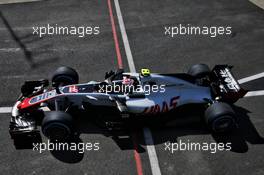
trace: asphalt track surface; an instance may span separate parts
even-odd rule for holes
[[[153,71],[166,73],[187,71],[190,66],[197,63],[206,63],[211,66],[218,64],[230,64],[235,66],[233,72],[238,79],[264,72],[264,11],[245,0],[236,0],[231,2],[227,0],[219,1],[207,1],[203,0],[195,1],[175,1],[171,0],[161,1],[120,0],[120,5],[127,34],[137,71],[145,66]],[[109,14],[108,1],[66,1],[58,0],[4,5],[0,5],[0,47],[0,78],[1,82],[0,101],[0,107],[12,106],[19,93],[19,88],[23,81],[39,79],[49,77],[52,71],[62,65],[71,66],[78,70],[82,83],[91,80],[102,80],[105,72],[118,67],[116,47],[113,37],[112,26]],[[199,112],[193,111],[189,114],[179,114],[179,118],[166,127],[150,127],[159,163],[161,174],[264,174],[263,162],[264,132],[263,106],[264,100],[263,96],[245,98],[236,103],[234,108],[240,117],[238,131],[229,136],[222,137],[211,135],[200,120]],[[0,114],[0,164],[1,174],[142,174],[153,174],[151,167],[142,129],[137,128],[125,133],[127,137],[123,136],[119,139],[107,136],[105,132],[87,124],[88,132],[81,135],[82,142],[100,142],[100,151],[87,151],[83,154],[69,153],[53,153],[46,151],[41,154],[30,149],[16,150],[8,133],[9,114]],[[206,36],[178,36],[174,38],[170,38],[164,35],[164,26],[173,26],[180,23],[198,25],[228,25],[232,26],[233,35],[214,38]],[[100,26],[100,35],[81,38],[74,36],[46,36],[42,38],[32,35],[32,26],[48,24],[80,26]],[[178,151],[172,154],[165,150],[164,142],[178,142],[178,140],[196,142],[232,142],[232,150],[213,154],[207,151]],[[114,1],[111,1],[120,53],[124,68],[129,71],[127,60],[114,5]],[[263,78],[255,80],[242,85],[249,90],[264,90]]]

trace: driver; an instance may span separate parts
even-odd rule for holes
[[[133,92],[135,88],[138,83],[137,80],[129,75],[124,75],[123,73],[125,72],[121,69],[120,69],[115,72],[111,71],[106,73],[105,80],[105,81],[100,84],[103,84],[109,87],[109,86],[113,86],[110,88],[108,88],[113,90],[113,93],[120,93],[124,94],[131,93]]]
[[[130,86],[134,85],[134,83],[135,81],[129,77],[127,76],[123,76],[122,84],[125,85]]]

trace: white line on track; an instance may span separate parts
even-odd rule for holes
[[[20,48],[0,48],[0,51],[3,52],[17,52],[23,50]]]
[[[243,78],[239,80],[238,79],[239,84],[242,84],[250,81],[264,77],[264,72],[261,73],[247,77]]]
[[[11,113],[12,109],[12,107],[0,107],[0,114],[7,114]],[[41,109],[44,111],[49,111],[51,110],[47,107],[42,107]]]
[[[11,113],[12,107],[0,107],[0,113]]]
[[[48,48],[44,49],[32,48],[26,48],[30,51],[35,52],[33,51],[44,52],[50,52],[65,51],[70,51],[83,50],[83,48],[69,48],[59,47],[57,48]],[[19,52],[23,50],[20,48],[0,48],[0,52]]]
[[[132,72],[136,72],[135,66],[133,58],[131,51],[130,46],[127,35],[123,19],[120,7],[119,2],[118,0],[114,0],[114,2],[116,10],[117,18],[118,16],[118,21],[120,29],[122,35],[122,39],[124,44],[126,56],[128,61],[130,71]]]
[[[153,141],[151,132],[149,128],[145,128],[143,129],[144,133],[145,142],[147,149],[148,153],[151,167],[152,174],[155,175],[161,175],[161,173],[158,160],[155,148]]]
[[[248,0],[257,6],[263,9],[264,9],[264,0]]]
[[[247,97],[258,96],[263,96],[264,94],[264,90],[261,90],[257,91],[250,91],[243,97]]]
[[[127,58],[130,71],[131,72],[136,72],[136,70],[133,58],[130,47],[126,31],[122,15],[119,3],[119,0],[114,0],[115,6],[119,24],[120,29],[124,45]],[[149,128],[145,128],[143,129],[146,146],[147,149],[150,162],[151,170],[153,175],[161,175],[161,173],[157,156],[155,148],[154,143],[151,132]]]
[[[19,3],[32,2],[43,1],[41,0],[1,0],[0,3],[1,4],[8,4]]]

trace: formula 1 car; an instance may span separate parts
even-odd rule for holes
[[[12,138],[16,139],[22,136],[31,136],[38,131],[37,126],[41,124],[41,129],[44,135],[51,140],[61,141],[71,137],[75,131],[73,110],[91,111],[95,111],[99,113],[106,110],[115,112],[119,115],[115,116],[121,120],[128,117],[142,117],[148,115],[150,116],[165,113],[185,104],[203,104],[206,108],[204,118],[207,125],[212,132],[222,133],[232,130],[236,125],[236,121],[237,117],[230,104],[234,103],[248,92],[241,88],[231,72],[231,66],[225,65],[217,65],[211,70],[206,64],[198,64],[191,67],[187,73],[167,74],[150,73],[150,69],[142,69],[140,73],[127,73],[122,70],[115,72],[111,71],[106,73],[104,81],[99,82],[95,81],[91,81],[87,83],[78,84],[79,77],[77,72],[73,69],[69,67],[61,67],[56,70],[52,77],[52,86],[49,86],[49,82],[47,79],[36,81],[26,81],[21,88],[21,94],[17,101],[13,107],[9,130]],[[49,109],[40,115],[44,108]]]

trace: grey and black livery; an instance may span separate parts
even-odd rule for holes
[[[74,121],[74,117],[70,111],[74,109],[90,112],[93,109],[101,109],[99,111],[106,109],[111,109],[120,115],[120,122],[125,114],[126,117],[135,116],[140,117],[164,114],[180,106],[187,104],[201,104],[205,106],[205,110],[204,119],[211,131],[225,133],[235,128],[237,117],[230,104],[234,103],[248,92],[241,88],[231,71],[231,67],[227,65],[217,65],[211,70],[206,64],[198,64],[192,66],[187,73],[164,74],[152,73],[147,69],[142,69],[140,73],[131,73],[120,70],[113,72],[106,73],[105,80],[100,82],[95,81],[79,84],[79,75],[74,69],[67,67],[61,67],[56,70],[51,80],[52,86],[49,86],[49,80],[29,81],[25,82],[21,89],[21,94],[17,101],[13,107],[9,130],[11,135],[14,140],[22,136],[31,136],[38,132],[37,126],[40,125],[42,131],[45,136],[52,140],[64,140],[72,136],[75,130]],[[130,86],[137,87],[154,86],[163,87],[162,91],[151,92],[147,94],[143,91],[115,91],[106,93],[102,87],[110,87],[118,84],[123,85],[123,80],[132,80]],[[44,108],[49,110],[44,113]]]

